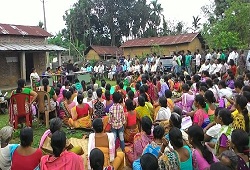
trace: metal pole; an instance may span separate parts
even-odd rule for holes
[[[43,10],[44,24],[44,30],[47,31],[46,17],[45,6],[45,0],[41,0],[43,6]],[[47,51],[46,54],[46,64],[48,68],[50,65],[49,57],[49,53]],[[48,43],[47,39],[46,37],[45,41],[46,45]]]
[[[45,0],[41,0],[43,5],[43,10],[44,24],[44,28],[47,32],[46,18],[45,5]]]

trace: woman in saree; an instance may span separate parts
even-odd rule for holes
[[[110,91],[106,90],[105,93],[106,104],[105,111],[106,113],[110,113],[109,112],[110,107],[113,105],[113,100],[111,100],[111,98]]]
[[[41,138],[39,146],[40,150],[41,148],[43,152],[45,154],[53,154],[53,150],[51,146],[51,138],[54,132],[61,130],[62,126],[62,120],[59,118],[54,118],[50,120],[50,129],[46,130]],[[81,147],[79,146],[74,146],[70,143],[69,142],[67,138],[66,143],[66,147],[65,147],[67,151],[73,152],[79,155],[82,155],[84,153]]]
[[[145,147],[150,143],[151,143],[153,139],[152,128],[152,122],[150,118],[146,116],[144,117],[143,117],[141,121],[142,121],[142,131],[138,133],[134,136],[134,139],[133,144],[130,145],[125,147],[125,152],[128,166],[131,166],[133,162],[141,156]]]
[[[149,153],[153,155],[154,155],[157,159],[159,155],[161,150],[161,146],[163,145],[162,140],[163,142],[162,138],[163,140],[164,132],[165,132],[163,127],[159,125],[155,127],[153,131],[153,137],[154,137],[152,142],[146,146],[144,150],[143,151],[142,155]],[[141,166],[140,159],[138,159],[133,162],[133,170],[141,170]]]
[[[137,125],[136,111],[134,109],[134,105],[132,100],[131,99],[127,99],[125,103],[126,109],[127,109],[126,118],[127,120],[126,121],[124,135],[125,142],[132,143],[135,135],[139,132]]]
[[[18,146],[18,144],[9,144],[10,140],[11,141],[14,130],[13,127],[8,126],[4,126],[0,131],[0,169],[5,170],[7,170],[11,168],[11,164],[12,156],[14,151]]]
[[[185,170],[189,170],[193,169],[192,162],[192,154],[191,150],[188,146],[184,144],[183,139],[182,133],[180,129],[176,127],[172,127],[169,133],[169,141],[173,149],[168,148],[168,141],[165,140],[165,143],[163,140],[163,146],[162,144],[161,152],[159,155],[159,164],[160,170],[180,170],[178,169]]]
[[[236,129],[232,132],[231,137],[230,148],[235,152],[238,158],[238,170],[248,170],[249,168],[249,140],[248,133],[241,129]]]
[[[203,130],[200,126],[196,125],[194,125],[188,128],[188,138],[190,143],[193,147],[192,151],[193,169],[205,170],[209,168],[211,164],[216,162],[218,161],[214,154],[213,154],[205,144],[204,141],[204,134]]]
[[[55,92],[53,88],[49,86],[49,80],[47,78],[43,78],[42,83],[42,87],[41,85],[38,89],[38,91],[43,91],[48,93],[50,98],[50,110],[53,111],[56,109],[56,103],[57,97]]]
[[[67,148],[67,141],[65,132],[61,131],[56,131],[51,137],[51,146],[53,150],[53,154],[51,155],[46,155],[41,158],[40,169],[43,170],[52,170],[71,169],[84,170],[84,163],[82,157],[79,156],[74,153],[67,151],[66,146]]]
[[[92,124],[91,120],[92,110],[87,103],[83,103],[83,95],[79,94],[77,97],[77,99],[78,105],[72,108],[71,111],[71,117],[68,122],[70,127],[75,128],[91,128]]]
[[[22,93],[20,94],[25,94],[30,95],[30,99],[27,99],[25,105],[26,113],[29,113],[29,106],[31,106],[33,116],[34,115],[36,114],[36,109],[34,105],[32,104],[36,101],[37,95],[37,93],[29,88],[27,88],[25,87],[26,83],[24,79],[19,79],[17,82],[18,86],[16,90],[12,91],[12,95]],[[15,115],[19,114],[17,112],[17,105],[15,103],[10,103],[9,105],[10,121],[11,125],[13,123],[14,119],[14,115]],[[10,107],[13,104],[13,109],[12,111],[12,107]],[[27,124],[26,126],[28,126]]]
[[[103,122],[101,118],[96,118],[93,122],[93,128],[95,132],[96,133],[92,133],[89,135],[88,150],[88,154],[90,157],[90,152],[95,148],[97,148],[101,150],[104,154],[104,167],[111,165],[115,168],[113,169],[118,169],[119,167],[123,167],[124,161],[124,154],[120,152],[116,153],[115,146],[115,141],[113,133],[107,133],[103,132]],[[90,170],[90,163],[88,163],[88,166]]]
[[[195,96],[193,92],[190,91],[190,86],[189,88],[188,84],[183,84],[182,87],[182,91],[183,93],[181,97],[175,100],[175,104],[182,109],[184,113],[186,112],[190,112],[192,110],[192,106],[194,101],[194,96]]]
[[[146,116],[150,118],[152,122],[153,118],[153,113],[152,113],[150,108],[149,108],[147,104],[146,106],[145,98],[143,96],[139,96],[138,98],[138,102],[139,106],[138,105],[135,109],[137,115],[137,119],[139,119],[141,121],[144,116]]]
[[[65,94],[65,99],[62,103],[61,101],[60,108],[60,112],[61,110],[60,116],[63,120],[64,123],[68,125],[69,121],[68,123],[69,118],[73,117],[71,115],[71,109],[76,106],[76,103],[71,100],[72,93],[69,91],[68,90]]]

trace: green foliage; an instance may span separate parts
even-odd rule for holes
[[[123,37],[128,37],[132,36],[136,38],[157,36],[160,35],[160,30],[161,26],[162,16],[163,9],[157,0],[154,0],[148,4],[146,0],[78,0],[71,9],[65,12],[64,19],[66,23],[67,28],[62,31],[62,35],[71,42],[79,41],[80,44],[85,44],[86,47],[92,44],[99,45],[104,45],[119,46],[121,43]]]
[[[151,52],[156,54],[157,55],[162,55],[163,54],[163,50],[159,45],[155,44],[153,46],[152,44],[151,51]]]
[[[212,23],[207,23],[204,25],[202,33],[207,43],[210,48],[222,48],[224,49],[230,47],[246,48],[250,43],[249,34],[250,36],[250,5],[249,3],[245,3],[240,0],[236,0],[229,3],[229,7],[223,11],[223,18],[217,20]]]

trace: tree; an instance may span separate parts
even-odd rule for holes
[[[250,8],[250,4],[245,2],[243,2],[240,0],[236,0],[231,2],[230,1],[229,8],[224,11],[223,14],[223,18],[214,22],[215,23],[206,23],[204,28],[202,32],[203,35],[210,48],[222,48],[224,49],[230,47],[246,48],[250,43],[249,37],[250,33],[250,12],[249,14]]]
[[[193,28],[192,28],[194,32],[196,32],[200,29],[201,23],[200,22],[201,18],[198,16],[194,17],[196,16],[193,16],[193,20],[192,25]]]

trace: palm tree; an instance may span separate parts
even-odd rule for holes
[[[150,12],[150,16],[149,27],[150,25],[155,32],[155,34],[157,34],[158,28],[161,22],[161,18],[164,16],[162,15],[163,9],[160,3],[158,3],[158,0],[152,0],[150,4],[151,11]]]
[[[192,25],[193,29],[192,27],[193,31],[195,31],[196,32],[199,28],[200,30],[201,23],[199,23],[201,19],[199,16],[195,16],[197,17],[193,16],[193,20]]]

